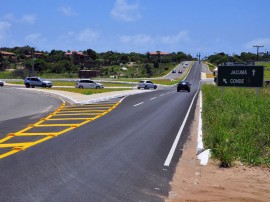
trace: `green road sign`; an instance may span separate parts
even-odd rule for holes
[[[264,72],[264,67],[262,66],[219,66],[218,69],[218,74],[217,85],[220,86],[228,87],[232,86],[233,87],[261,87],[263,86]]]

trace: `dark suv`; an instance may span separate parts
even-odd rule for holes
[[[41,87],[46,88],[46,87],[51,88],[53,85],[51,81],[45,80],[38,77],[27,77],[24,81],[24,83],[26,87],[27,88],[32,87],[33,89],[36,85],[37,86]]]
[[[177,92],[179,92],[181,90],[185,90],[189,92],[190,92],[190,86],[191,84],[187,81],[180,81],[177,86]]]

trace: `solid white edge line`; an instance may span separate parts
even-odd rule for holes
[[[197,96],[198,92],[199,91],[197,91],[193,98],[193,99],[190,105],[186,115],[180,128],[176,137],[169,153],[165,161],[164,166],[169,166],[173,156],[175,152],[175,150],[179,141],[183,130],[185,125],[190,112],[196,96]]]
[[[202,152],[204,148],[203,147],[202,131],[202,92],[200,92],[200,96],[198,97],[200,97],[199,102],[200,100],[200,104],[199,108],[200,106],[199,115],[198,126],[198,130],[197,143],[196,152],[197,156],[200,152]]]
[[[144,103],[145,102],[140,102],[140,103],[133,105],[135,107],[140,105]]]

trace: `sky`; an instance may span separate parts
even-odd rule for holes
[[[31,46],[40,51],[63,50],[63,51],[74,50],[80,51],[91,49],[97,52],[115,51],[125,53],[135,52],[140,53],[145,53],[149,51],[176,52],[181,51],[195,56],[199,53],[203,57],[222,52],[229,54],[239,54],[243,52],[257,53],[253,45],[263,45],[262,52],[270,51],[270,0],[264,0],[141,0],[27,0],[0,0],[0,47]]]

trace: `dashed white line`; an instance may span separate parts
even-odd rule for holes
[[[164,96],[166,94],[162,94],[159,96]]]
[[[153,100],[157,98],[155,97],[154,97],[148,100]]]
[[[135,107],[140,105],[144,103],[145,102],[140,102],[140,103],[133,105]]]

